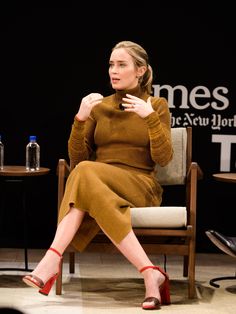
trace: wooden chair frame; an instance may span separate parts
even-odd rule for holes
[[[195,287],[195,257],[196,235],[196,216],[197,194],[197,183],[198,179],[202,178],[202,172],[197,163],[192,161],[192,128],[187,126],[186,166],[185,191],[185,204],[187,212],[187,226],[184,228],[171,228],[167,229],[147,228],[133,228],[134,232],[140,240],[145,250],[149,253],[183,256],[183,277],[186,277],[188,282],[188,296],[190,299],[194,298],[196,294]],[[58,174],[58,211],[64,194],[65,182],[70,172],[70,167],[65,159],[59,159],[57,172]],[[88,250],[94,251],[95,250],[102,252],[114,252],[118,250],[115,247],[101,231],[89,245]],[[75,268],[75,250],[69,246],[65,252],[69,252],[69,272],[74,274]],[[62,293],[62,266],[61,271],[57,279],[56,286],[56,294],[59,295]],[[174,240],[175,241],[162,241],[167,238]]]

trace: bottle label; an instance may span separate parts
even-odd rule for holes
[[[26,169],[30,171],[40,170],[39,169],[40,165],[39,164],[39,157],[40,159],[39,152],[39,146],[38,148],[37,144],[31,144],[31,145],[27,147],[26,162]]]

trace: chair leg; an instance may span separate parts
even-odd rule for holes
[[[59,274],[56,281],[56,295],[61,295],[62,293],[62,274],[63,266],[63,262],[62,260],[60,269]],[[74,273],[75,271],[75,252],[70,252],[69,255],[69,271],[70,273]]]
[[[63,263],[63,259],[60,266],[59,274],[56,281],[56,295],[61,295],[62,293],[62,277]]]
[[[69,255],[69,272],[71,273],[75,273],[75,252],[70,252]]]
[[[191,299],[195,298],[196,293],[195,280],[195,258],[196,256],[195,251],[195,247],[194,243],[190,244],[190,246],[189,251],[190,249],[189,255],[189,259],[188,276],[188,281],[189,279],[188,288],[188,295],[189,299]]]
[[[183,258],[183,277],[188,277],[188,273],[189,261],[189,257],[185,255]]]

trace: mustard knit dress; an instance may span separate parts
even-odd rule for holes
[[[154,174],[154,167],[156,163],[164,166],[171,160],[173,153],[172,148],[170,126],[170,114],[166,98],[151,97],[151,102],[155,112],[144,118],[139,117],[136,113],[126,112],[119,108],[123,98],[127,92],[146,101],[150,95],[138,88],[127,91],[118,91],[114,94],[104,98],[100,104],[94,107],[89,118],[85,122],[74,119],[68,144],[70,163],[72,170],[67,180],[64,196],[60,208],[58,222],[69,212],[71,205],[86,212],[84,219],[71,244],[79,251],[84,250],[89,243],[101,228],[115,243],[119,243],[131,230],[130,207],[140,207],[160,205],[163,191]]]

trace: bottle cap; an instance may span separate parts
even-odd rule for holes
[[[32,141],[36,141],[36,136],[29,136],[29,140]]]

